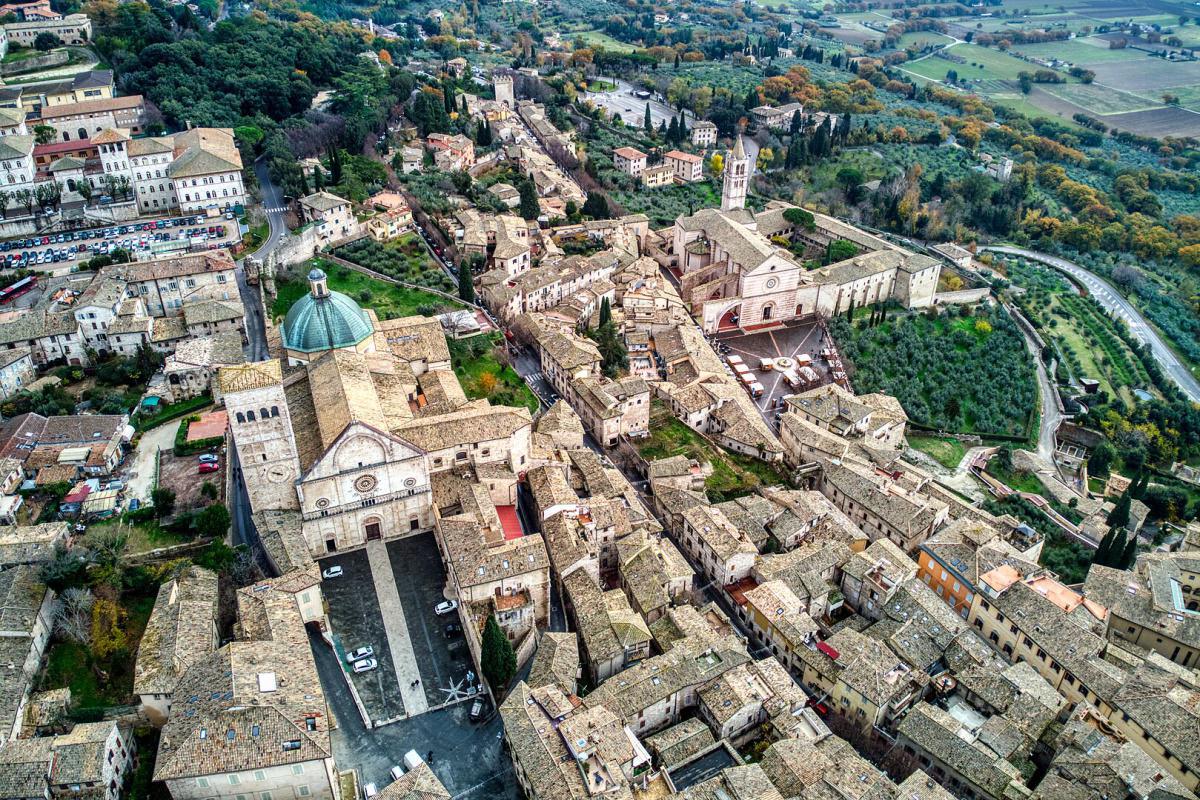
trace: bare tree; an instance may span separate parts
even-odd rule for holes
[[[91,626],[91,613],[95,598],[90,588],[72,587],[64,591],[60,597],[54,622],[56,631],[71,641],[86,645],[90,642]]]

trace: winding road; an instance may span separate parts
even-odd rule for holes
[[[266,360],[269,356],[265,334],[264,310],[261,304],[258,288],[248,284],[243,262],[239,262],[236,278],[246,317],[247,349],[247,359],[252,362]],[[269,224],[269,236],[251,256],[263,259],[278,246],[286,231],[281,193],[271,180],[265,159],[261,158],[255,161],[254,169],[262,191],[262,203]]]
[[[1022,257],[1042,263],[1064,272],[1081,285],[1110,313],[1126,322],[1134,337],[1150,346],[1152,354],[1164,371],[1193,402],[1200,402],[1200,382],[1153,328],[1137,309],[1108,282],[1094,273],[1073,262],[1053,255],[1011,246],[987,246],[980,249]]]

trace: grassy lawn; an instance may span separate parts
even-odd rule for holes
[[[932,31],[915,31],[903,34],[898,41],[898,48],[902,50],[914,45],[919,48],[923,48],[928,45],[933,44],[945,44],[952,41],[951,37]],[[876,17],[877,22],[880,19]]]
[[[100,708],[128,703],[132,698],[134,657],[154,604],[155,595],[131,595],[126,593],[120,603],[128,615],[122,629],[126,638],[126,647],[105,661],[97,662],[89,648],[71,641],[55,641],[47,650],[46,662],[40,681],[39,690],[47,690],[66,686],[71,689],[73,703],[79,708]]]
[[[939,463],[949,469],[955,469],[964,457],[966,450],[961,441],[952,437],[926,436],[910,434],[907,438],[909,446],[931,457]]]
[[[245,252],[252,253],[257,250],[269,235],[269,223],[265,221],[257,225],[249,226],[247,234],[243,239],[246,248]]]
[[[321,266],[327,268],[329,288],[346,294],[364,307],[373,309],[381,319],[385,319],[422,314],[435,314],[461,306],[435,294],[400,286],[376,279],[345,267],[328,265],[317,259],[297,269],[296,274],[302,276],[313,266]],[[276,281],[277,295],[270,312],[277,319],[281,318],[297,300],[309,291],[308,283],[300,277],[287,277],[280,275]]]
[[[154,521],[126,522],[116,519],[112,519],[89,525],[85,539],[86,545],[86,537],[98,537],[119,527],[128,537],[126,554],[133,555],[183,543],[189,540],[163,529]]]
[[[501,364],[496,358],[494,347],[499,341],[499,333],[490,338],[480,336],[470,340],[449,340],[453,367],[468,398],[473,399],[485,398],[495,405],[524,406],[535,414],[539,407],[539,401],[521,377],[510,367]]]
[[[1133,94],[1094,84],[1060,84],[1058,85],[1044,85],[1040,87],[1049,94],[1080,106],[1094,113],[1103,115],[1143,110],[1162,106],[1161,101],[1152,101]]]
[[[965,59],[963,63],[935,57],[930,57],[902,65],[905,70],[936,80],[944,79],[948,71],[953,70],[957,73],[960,80],[1016,80],[1019,72],[1033,72],[1038,67],[994,49],[968,44],[960,44],[949,48],[946,52],[958,58]]]
[[[1007,485],[1014,490],[1034,494],[1043,494],[1043,485],[1036,475],[1030,472],[1011,469],[1003,469],[994,459],[988,466],[987,472],[994,477]]]
[[[706,492],[711,502],[720,502],[751,494],[758,485],[787,484],[786,478],[771,465],[756,459],[727,452],[704,438],[672,415],[667,407],[656,401],[652,401],[650,436],[635,443],[639,453],[647,460],[683,455],[712,465],[713,472],[706,482]]]
[[[1073,40],[1032,44],[1014,45],[1012,49],[1026,55],[1042,58],[1056,58],[1082,66],[1099,63],[1107,63],[1134,60],[1145,57],[1144,52],[1126,48],[1110,49],[1106,40],[1089,37],[1082,37]]]
[[[573,41],[580,38],[588,47],[602,47],[603,49],[622,53],[628,53],[637,50],[635,46],[618,40],[601,31],[594,30],[575,33],[565,38],[569,38]]]

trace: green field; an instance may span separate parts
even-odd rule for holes
[[[898,40],[898,49],[906,49],[911,46],[922,48],[928,45],[945,44],[954,40],[952,38],[936,32],[930,31],[918,31],[906,33]]]
[[[1021,114],[1030,119],[1051,119],[1069,128],[1083,130],[1083,128],[1066,115],[1056,113],[1040,108],[1027,100],[1023,95],[1009,93],[1005,95],[990,95],[988,99],[998,105]]]
[[[1152,101],[1134,94],[1094,84],[1060,84],[1056,85],[1041,85],[1041,89],[1050,95],[1075,104],[1086,110],[1099,115],[1121,113],[1143,110],[1162,106],[1161,101]]]
[[[436,309],[453,309],[456,304],[436,294],[410,289],[381,281],[345,267],[334,266],[328,269],[329,288],[346,294],[364,307],[373,309],[381,319],[415,315]],[[276,320],[280,319],[297,300],[310,290],[306,281],[281,275],[276,280],[277,295],[270,311]],[[306,264],[299,272],[304,274],[310,265]]]
[[[1145,57],[1145,53],[1126,48],[1110,49],[1106,41],[1091,37],[1084,37],[1067,41],[1014,45],[1013,51],[1040,58],[1056,58],[1086,67],[1091,64],[1136,60]]]
[[[1169,89],[1159,93],[1160,95],[1165,93],[1177,96],[1182,107],[1197,111],[1200,111],[1200,86],[1189,86]]]
[[[953,70],[957,73],[960,80],[1016,80],[1019,73],[1033,71],[1036,67],[1019,59],[996,50],[969,44],[959,44],[949,48],[945,52],[964,59],[962,63],[932,56],[904,64],[901,69],[935,80],[944,80],[948,71]]]
[[[636,50],[635,46],[618,40],[601,31],[593,30],[570,34],[568,38],[572,41],[581,39],[590,47],[600,47],[606,50],[627,53]]]
[[[949,469],[955,469],[966,453],[966,449],[960,440],[952,437],[944,437],[909,434],[907,438],[909,446],[931,457],[943,466]]]

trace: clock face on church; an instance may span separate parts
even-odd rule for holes
[[[287,480],[289,474],[287,468],[282,465],[275,465],[268,468],[266,474],[267,479],[275,484]]]

